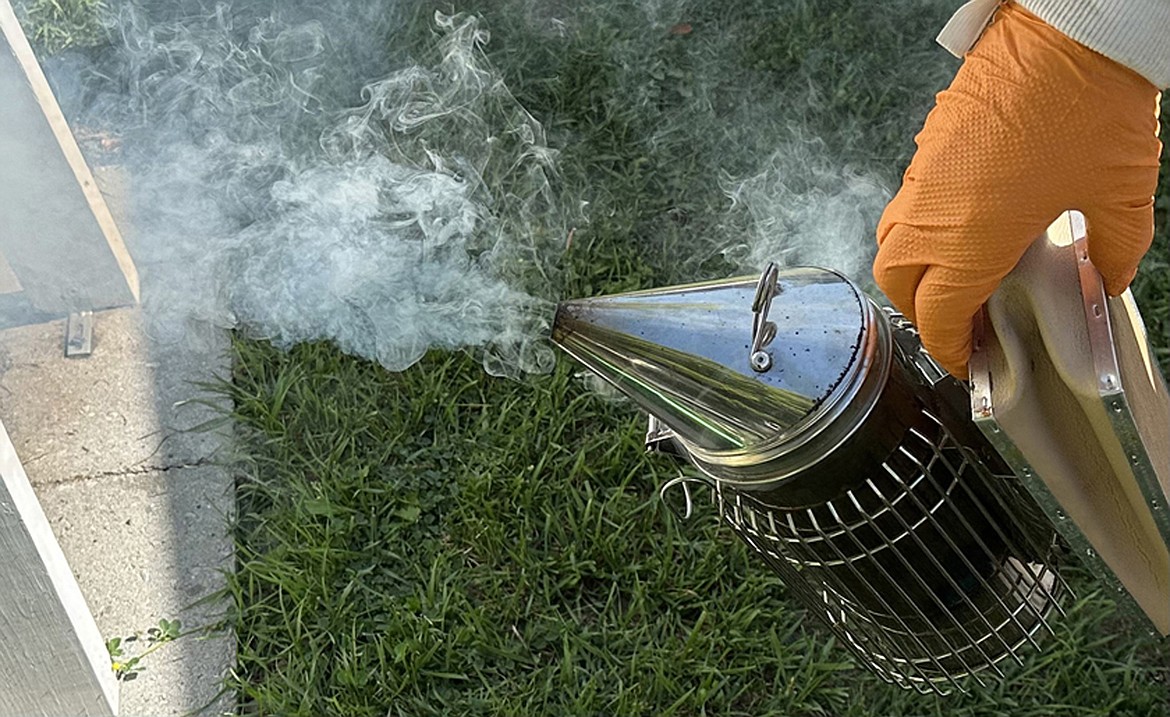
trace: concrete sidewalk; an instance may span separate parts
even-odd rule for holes
[[[234,556],[226,523],[234,508],[233,481],[222,465],[225,443],[223,434],[185,431],[218,416],[214,409],[188,401],[202,395],[194,384],[229,375],[226,337],[197,349],[161,351],[147,336],[140,309],[121,309],[95,314],[93,355],[83,358],[64,357],[65,321],[0,331],[0,414],[104,638],[122,637],[154,627],[161,618],[182,620],[184,630],[218,625],[228,608],[225,601],[203,601],[223,587]],[[222,630],[208,634],[190,634],[144,658],[138,678],[121,683],[121,715],[180,715],[203,709],[206,715],[232,713],[235,696],[221,693],[223,678],[234,665],[234,636]]]

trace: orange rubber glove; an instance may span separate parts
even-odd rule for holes
[[[1161,147],[1158,137],[1159,90],[1141,75],[1079,44],[1013,3],[1006,3],[965,59],[948,90],[940,93],[916,141],[919,148],[905,174],[902,188],[886,209],[879,224],[874,278],[893,304],[918,326],[924,346],[949,373],[966,378],[974,316],[1034,240],[1065,210],[1078,209],[1086,216],[1090,259],[1103,275],[1107,291],[1114,296],[1125,291],[1153,237],[1153,204]]]

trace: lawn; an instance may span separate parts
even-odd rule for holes
[[[548,346],[452,348],[445,337],[407,370],[392,373],[348,330],[322,336],[283,330],[278,317],[261,313],[262,332],[242,318],[233,344],[234,373],[215,389],[231,396],[239,434],[237,569],[230,582],[240,662],[232,681],[245,715],[782,715],[1153,716],[1170,714],[1170,649],[1121,616],[1087,576],[1075,576],[1082,596],[1041,652],[990,689],[944,699],[904,693],[857,669],[701,502],[696,516],[681,522],[658,500],[657,487],[677,473],[674,464],[642,452],[643,422],[628,405],[597,391],[564,356],[540,374],[517,369],[542,365]],[[931,41],[951,4],[916,0],[877,4],[831,0],[599,3],[470,0],[455,7],[398,2],[377,22],[376,4],[240,3],[229,35],[244,38],[263,22],[318,22],[327,37],[310,104],[248,105],[249,123],[278,108],[287,167],[308,161],[324,128],[364,101],[360,86],[407,66],[444,68],[444,36],[432,10],[473,12],[487,32],[470,61],[498,84],[472,117],[458,114],[418,128],[374,122],[375,144],[399,161],[421,161],[423,145],[441,155],[478,157],[484,235],[464,245],[467,272],[485,271],[528,295],[519,317],[530,327],[555,300],[741,273],[773,254],[790,263],[832,263],[865,281],[875,220],[912,153],[914,131],[957,64]],[[29,0],[25,16],[44,48],[101,64],[119,38],[85,20],[95,4]],[[1169,195],[1164,183],[1158,194],[1159,236],[1134,286],[1164,371],[1170,368],[1170,246],[1165,233]],[[539,173],[510,171],[535,165],[505,135],[504,150],[481,153],[482,133],[531,125],[518,107],[539,123],[551,158]],[[266,147],[240,124],[227,124],[236,147]],[[253,232],[271,219],[259,212],[238,223]],[[186,5],[167,19],[207,18]],[[441,97],[448,75],[439,72],[428,87]],[[142,105],[139,114],[166,113],[168,106]],[[261,68],[244,53],[236,70]],[[198,179],[213,183],[221,162]]]

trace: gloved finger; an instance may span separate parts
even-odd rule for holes
[[[1154,227],[1153,200],[1151,195],[1148,199],[1127,204],[1085,210],[1090,261],[1101,274],[1108,294],[1115,297],[1124,292],[1135,276],[1139,263],[1152,243]]]
[[[987,262],[979,254],[963,251],[976,240],[965,232],[936,228],[930,232],[908,223],[889,221],[884,216],[879,228],[880,247],[874,264],[874,279],[893,305],[917,325],[923,345],[945,370],[959,378],[965,378],[971,350],[973,318],[1017,259],[1016,242],[1004,241],[1001,261]],[[933,263],[924,263],[926,257],[933,257]]]
[[[873,275],[876,283],[895,308],[913,322],[915,318],[915,294],[927,267],[922,262],[923,252],[918,248],[925,239],[922,232],[911,226],[892,222],[887,219],[890,214],[888,209],[878,226],[878,239],[879,247],[873,267]]]
[[[915,299],[917,318],[916,324],[924,347],[944,369],[957,378],[964,379],[968,377],[968,364],[972,350],[973,322],[980,309],[997,287],[1002,279],[1002,274],[980,272],[970,268],[957,269],[941,266],[928,267],[919,284]]]

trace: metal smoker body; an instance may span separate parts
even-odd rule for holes
[[[562,303],[553,329],[554,342],[639,404],[651,417],[650,443],[667,445],[690,460],[713,489],[722,519],[774,569],[808,610],[823,621],[860,662],[888,681],[923,691],[962,689],[961,677],[993,671],[1034,642],[1070,591],[1058,571],[1065,545],[1026,490],[968,417],[968,390],[943,372],[922,350],[915,331],[904,319],[879,308],[845,277],[827,269],[770,267],[759,280],[739,279]]]

